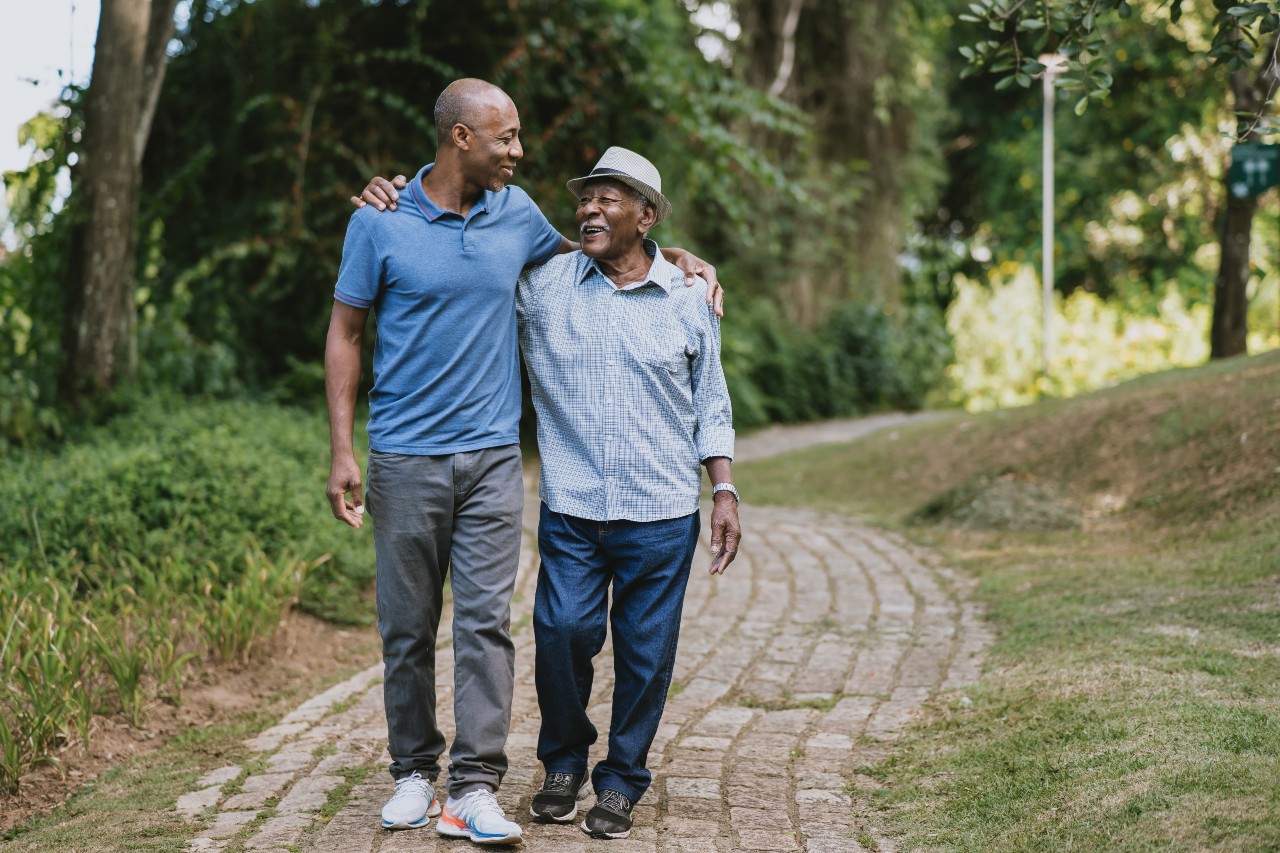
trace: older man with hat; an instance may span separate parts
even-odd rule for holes
[[[731,468],[734,438],[730,402],[721,365],[718,319],[697,288],[686,289],[682,271],[664,259],[647,232],[671,214],[656,167],[638,153],[610,147],[590,174],[567,182],[576,200],[580,250],[560,255],[522,273],[517,290],[520,344],[529,369],[541,457],[539,547],[541,562],[534,613],[536,649],[535,674],[542,721],[537,755],[546,768],[546,782],[533,799],[530,813],[539,820],[566,823],[575,819],[579,794],[586,789],[588,753],[598,734],[587,713],[594,673],[592,659],[604,645],[607,617],[612,627],[615,679],[607,754],[590,773],[596,799],[581,828],[595,838],[626,838],[631,830],[633,805],[651,785],[646,760],[661,717],[672,674],[685,591],[699,533],[700,466],[706,466],[713,488],[711,574],[721,574],[736,555],[740,532]]]

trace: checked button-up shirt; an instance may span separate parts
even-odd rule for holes
[[[541,458],[540,497],[553,511],[591,520],[655,521],[683,516],[698,510],[702,461],[713,456],[733,457],[734,439],[730,402],[721,363],[719,321],[705,301],[705,285],[686,287],[684,274],[662,257],[653,241],[645,241],[653,262],[646,280],[618,289],[581,251],[559,255],[540,266],[525,268],[516,290],[520,344],[530,376]]]

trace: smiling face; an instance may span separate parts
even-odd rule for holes
[[[587,182],[580,191],[577,218],[581,248],[585,255],[606,260],[620,258],[633,251],[639,246],[645,234],[654,224],[656,213],[652,206],[637,200],[635,191],[625,184],[609,179],[600,179]]]
[[[461,151],[462,168],[467,181],[491,191],[500,191],[513,176],[517,163],[523,156],[523,149],[519,138],[520,124],[517,110],[513,102],[499,90],[495,90],[495,96],[478,105],[468,116],[472,124],[459,124],[454,127],[455,138]]]

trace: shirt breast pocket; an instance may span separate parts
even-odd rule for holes
[[[635,341],[635,353],[637,360],[652,367],[664,370],[674,375],[687,374],[688,366],[684,340],[672,329],[660,328],[654,330]]]

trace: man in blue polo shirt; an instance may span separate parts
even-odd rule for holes
[[[418,172],[397,215],[378,216],[383,203],[355,211],[347,232],[325,353],[332,461],[326,492],[335,517],[358,529],[363,521],[362,478],[353,450],[354,415],[361,367],[361,346],[370,309],[378,319],[369,420],[368,506],[375,524],[378,622],[383,644],[388,745],[396,792],[382,810],[382,826],[391,829],[421,827],[439,813],[438,832],[483,843],[520,843],[521,828],[507,819],[493,796],[508,766],[505,751],[514,680],[514,648],[509,635],[509,605],[517,569],[523,500],[518,433],[520,394],[514,290],[522,268],[578,247],[557,233],[522,189],[507,185],[523,153],[517,107],[503,91],[481,80],[463,79],[448,85],[436,104],[437,160]],[[453,592],[456,736],[450,750],[448,798],[442,811],[433,791],[445,745],[435,714],[435,647],[446,572]],[[689,279],[706,266],[686,253],[678,253]]]

